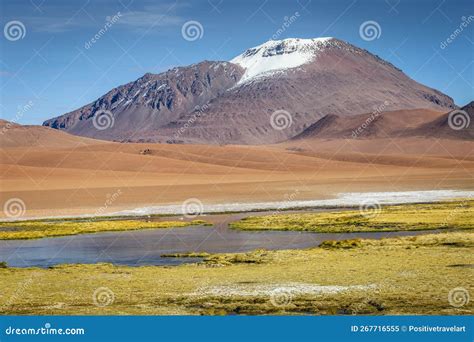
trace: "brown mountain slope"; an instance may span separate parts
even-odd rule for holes
[[[344,117],[370,112],[376,107],[385,106],[385,110],[428,108],[445,111],[454,106],[450,98],[432,89],[426,87],[412,80],[397,68],[364,50],[338,40],[330,40],[317,54],[314,60],[308,64],[250,82],[233,89],[211,102],[206,114],[185,132],[184,136],[209,141],[260,144],[284,141],[300,133],[314,122],[328,114]],[[277,110],[286,110],[291,117],[291,125],[281,130],[274,129],[271,124],[271,115]],[[174,128],[181,126],[190,118],[187,114]]]
[[[416,135],[426,137],[435,137],[455,139],[459,139],[474,140],[474,100],[462,108],[448,112],[436,119],[408,132],[407,135]]]
[[[11,122],[3,120],[0,120],[0,148],[15,147],[43,147],[66,148],[93,144],[98,142],[91,139],[76,136],[47,127],[28,125],[21,125]]]
[[[445,111],[455,107],[452,99],[438,91],[417,83],[391,64],[364,50],[334,38],[315,39],[287,39],[280,41],[271,41],[246,51],[231,62],[204,62],[193,66],[174,69],[159,75],[148,74],[136,81],[113,90],[93,103],[63,116],[46,121],[45,125],[66,130],[70,133],[111,140],[229,144],[268,144],[286,140],[299,134],[322,117],[331,114],[343,117],[371,112],[374,107],[386,104],[386,110],[424,108]],[[110,110],[114,116],[114,126],[104,130],[97,130],[92,123],[94,116],[101,110]],[[278,110],[284,110],[283,129],[274,128],[276,120],[272,120],[272,114]]]
[[[395,138],[401,136],[407,136],[409,132],[418,127],[434,120],[445,114],[443,112],[427,109],[414,109],[412,110],[401,110],[385,112],[381,112],[375,111],[371,113],[361,114],[349,117],[342,117],[335,115],[327,115],[306,129],[301,133],[292,139],[295,140],[318,138],[332,139],[349,138],[369,139],[372,138]]]
[[[44,126],[65,130],[73,134],[108,140],[138,141],[144,137],[145,133],[149,133],[153,136],[159,128],[175,120],[178,114],[191,111],[198,107],[202,106],[235,84],[242,75],[242,70],[239,66],[224,62],[204,62],[186,67],[178,67],[161,74],[146,74],[137,80],[113,89],[105,95],[90,104],[56,118],[45,121]],[[113,115],[113,124],[102,130],[94,126],[93,117],[102,110],[110,111]]]

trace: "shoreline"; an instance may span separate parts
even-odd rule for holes
[[[383,192],[356,192],[338,193],[335,198],[327,199],[305,200],[295,201],[290,199],[285,201],[265,202],[247,202],[212,204],[207,204],[203,203],[198,200],[192,204],[197,204],[199,208],[199,216],[218,214],[243,213],[247,212],[270,211],[274,210],[275,212],[290,210],[311,209],[353,209],[359,207],[405,204],[415,204],[432,203],[465,199],[474,198],[474,191],[468,190],[413,190],[415,191]],[[0,222],[12,222],[57,219],[98,219],[102,218],[106,219],[142,217],[153,216],[179,216],[184,215],[183,204],[166,205],[142,207],[103,214],[64,215],[54,216],[39,216],[15,218],[0,218]]]

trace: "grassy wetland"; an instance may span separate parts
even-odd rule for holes
[[[85,314],[126,315],[163,315],[174,314],[197,315],[256,314],[312,314],[316,315],[353,314],[407,314],[465,315],[474,313],[473,305],[468,296],[473,293],[474,275],[474,231],[469,229],[472,222],[472,202],[460,201],[435,205],[410,205],[385,208],[373,218],[387,226],[391,220],[398,229],[404,219],[404,229],[425,227],[440,228],[443,214],[450,227],[441,233],[379,239],[356,239],[324,242],[318,247],[296,250],[257,250],[245,253],[209,253],[169,254],[168,257],[202,257],[202,262],[177,266],[153,266],[131,267],[108,264],[91,264],[63,265],[46,268],[10,268],[5,265],[0,266],[0,314],[79,315]],[[335,220],[336,230],[351,231],[355,224],[344,230],[339,222]],[[356,215],[349,211],[336,215]],[[415,212],[421,215],[415,220]]]
[[[38,220],[11,222],[0,222],[0,240],[36,239],[41,238],[54,237],[92,233],[136,230],[143,229],[179,228],[197,225],[207,225],[206,221],[196,220],[188,222],[184,221],[153,221],[131,220],[64,220],[64,221],[56,220]]]
[[[244,230],[279,230],[306,231],[322,233],[368,232],[389,231],[431,230],[436,229],[474,229],[474,200],[469,200],[440,203],[387,206],[370,210],[353,210],[340,212],[293,214],[279,214],[263,216],[251,216],[231,224],[232,228]]]

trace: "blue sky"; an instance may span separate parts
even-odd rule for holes
[[[469,0],[327,0],[323,1],[311,0],[274,1],[270,0],[211,0],[189,1],[107,0],[89,1],[85,0],[1,0],[1,23],[3,34],[0,38],[0,117],[25,124],[39,124],[46,119],[71,111],[96,99],[114,87],[135,80],[147,72],[159,73],[175,66],[189,64],[205,60],[229,60],[246,49],[269,40],[289,17],[296,17],[278,38],[296,37],[307,38],[326,36],[336,37],[368,50],[391,62],[417,81],[442,91],[452,97],[459,106],[474,99],[474,16],[474,2]],[[193,41],[183,39],[182,25],[190,20],[199,22],[203,29],[201,37]],[[380,26],[379,37],[373,40],[364,40],[359,31],[361,25],[368,21],[374,21]],[[106,25],[108,19],[111,26],[88,49],[84,46]],[[453,34],[455,38],[442,49],[442,43]],[[19,28],[19,36],[6,28]],[[463,24],[462,31],[455,33]]]

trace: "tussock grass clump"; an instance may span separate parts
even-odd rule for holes
[[[360,239],[350,239],[348,240],[331,240],[323,241],[320,245],[319,247],[329,249],[340,249],[338,248],[347,249],[361,247],[362,245],[362,240]]]
[[[264,263],[269,261],[269,255],[268,251],[261,249],[263,250],[256,250],[251,252],[243,253],[221,254],[215,254],[208,257],[203,261],[208,265],[214,265],[223,266],[235,264],[259,264]]]
[[[304,231],[325,233],[400,231],[408,231],[442,229],[474,229],[474,200],[469,200],[461,201],[427,204],[400,205],[383,207],[372,213],[367,213],[356,210],[338,212],[279,214],[263,216],[251,216],[230,224],[232,228],[244,230],[271,230]]]

